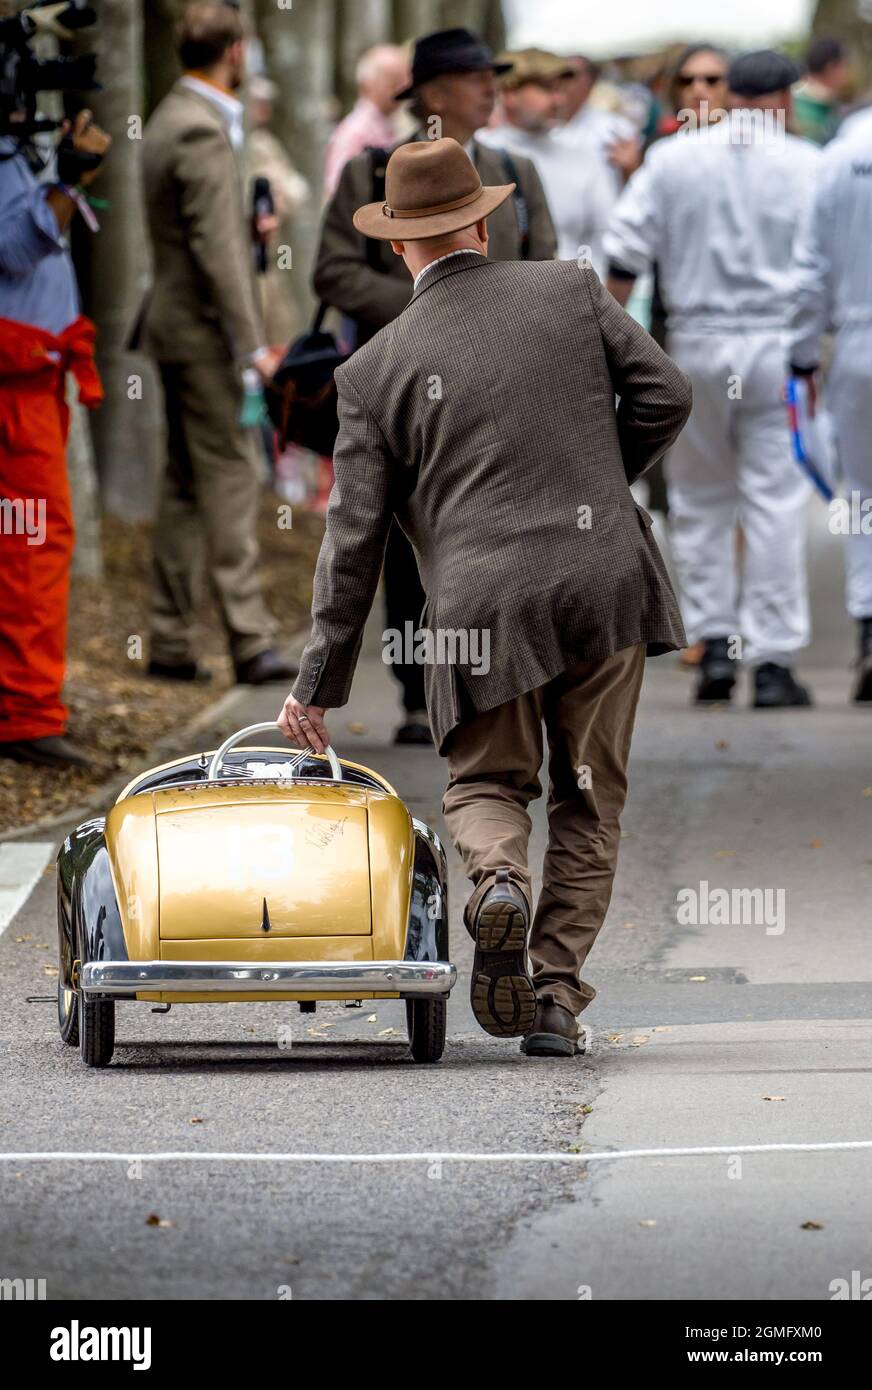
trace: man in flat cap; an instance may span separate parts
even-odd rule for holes
[[[503,54],[512,67],[498,78],[500,123],[479,133],[478,139],[492,149],[508,152],[511,157],[531,160],[542,181],[558,239],[558,256],[562,259],[585,257],[600,274],[604,274],[601,239],[616,199],[614,176],[601,152],[592,141],[586,146],[556,138],[564,103],[563,80],[574,72],[568,61],[543,50],[532,48]]]
[[[499,260],[548,260],[556,253],[556,237],[538,173],[528,159],[513,160],[480,144],[474,133],[489,123],[496,96],[496,77],[510,66],[496,61],[489,47],[465,28],[453,28],[421,37],[414,47],[411,84],[397,94],[398,99],[409,99],[419,128],[409,139],[451,137],[463,145],[485,183],[516,182],[515,195],[496,211],[491,226],[490,257]],[[412,282],[404,264],[387,246],[363,236],[354,226],[353,215],[360,204],[383,199],[387,151],[374,149],[348,161],[325,212],[314,273],[317,296],[355,322],[358,344],[364,343],[399,314],[412,297]],[[386,626],[403,631],[407,622],[418,623],[424,598],[411,550],[401,532],[395,528],[389,540],[385,563]],[[390,664],[403,689],[404,720],[397,734],[398,743],[430,742],[420,667],[396,660]]]
[[[629,486],[671,444],[691,409],[688,381],[641,327],[606,293],[593,271],[574,262],[496,261],[489,258],[489,219],[512,199],[512,182],[486,187],[460,143],[447,139],[401,145],[388,161],[385,198],[357,210],[354,226],[402,256],[414,284],[410,305],[336,372],[341,427],[335,457],[336,480],[315,581],[312,634],[278,724],[295,743],[322,751],[328,740],[324,710],[346,703],[389,529],[395,517],[414,548],[427,599],[418,636],[434,740],[449,764],[443,812],[474,888],[464,918],[475,944],[470,1003],[481,1026],[494,1036],[523,1036],[527,1054],[573,1055],[578,1049],[576,1016],[595,995],[578,973],[605,916],[616,863],[630,739],[646,654],[681,648],[686,638],[647,515],[634,502]],[[549,844],[529,944],[532,978],[525,958],[531,913],[527,806],[540,792],[543,720],[549,741]]]
[[[797,66],[781,53],[763,50],[738,56],[729,67],[730,110],[726,117],[654,145],[617,205],[605,239],[612,293],[625,304],[635,277],[657,262],[667,319],[667,349],[693,381],[695,409],[667,462],[672,546],[690,642],[705,643],[695,698],[701,704],[731,699],[740,655],[753,674],[753,706],[759,708],[809,705],[811,697],[792,672],[796,656],[810,640],[804,520],[809,486],[794,460],[784,404],[785,336],[795,284],[795,241],[800,220],[811,198],[820,162],[817,148],[787,132]],[[735,535],[737,520],[744,538],[740,581]]]

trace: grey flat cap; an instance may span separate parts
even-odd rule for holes
[[[801,76],[800,70],[789,56],[774,50],[764,49],[741,54],[732,61],[728,70],[728,84],[731,91],[738,95],[747,97],[762,96],[786,89],[793,85]]]

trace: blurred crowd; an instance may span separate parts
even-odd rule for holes
[[[385,164],[398,141],[451,136],[467,149],[485,184],[516,184],[514,195],[490,220],[490,255],[498,259],[576,259],[593,268],[691,377],[696,398],[691,422],[665,464],[646,480],[648,506],[667,519],[701,703],[731,698],[740,658],[753,673],[754,706],[804,705],[813,698],[793,667],[809,636],[803,513],[812,487],[832,497],[832,467],[817,389],[823,368],[844,488],[864,516],[872,501],[872,254],[869,249],[872,113],[851,54],[836,39],[815,38],[800,64],[775,51],[733,55],[707,41],[605,63],[533,48],[496,55],[464,28],[422,36],[410,49],[382,43],[359,56],[356,102],[331,133],[325,152],[320,240],[311,274],[321,307],[314,332],[301,335],[284,274],[296,216],[322,194],[309,186],[271,127],[277,90],[266,74],[249,71],[242,16],[232,4],[195,0],[179,24],[182,77],[148,121],[142,163],[155,279],[129,340],[159,365],[167,423],[167,464],[155,533],[149,674],[163,680],[204,680],[196,655],[196,601],[204,568],[218,597],[238,681],[289,680],[295,670],[279,651],[258,584],[255,515],[266,455],[273,486],[290,502],[324,507],[331,486],[329,447],[315,454],[289,431],[280,448],[259,406],[294,338],[297,363],[340,360],[403,311],[413,288],[400,258],[354,231],[354,209],[384,197]],[[50,561],[27,538],[5,537],[0,589],[0,756],[61,766],[89,761],[67,738],[61,695],[68,545]],[[71,322],[82,324],[63,235],[97,166],[72,184],[52,170],[26,174],[6,134],[0,179],[0,386],[8,410],[36,385],[8,346],[26,321],[50,356]],[[848,533],[848,608],[858,627],[856,701],[872,702],[872,538],[859,522]],[[386,627],[419,622],[424,600],[411,546],[395,527],[385,557]],[[404,702],[398,742],[429,742],[421,666],[394,666]],[[43,495],[63,494],[63,421],[57,371],[38,383],[60,418],[55,451],[40,470]],[[25,590],[46,595],[35,626],[23,637],[16,616]],[[29,482],[5,463],[0,492],[27,499]],[[62,323],[55,287],[61,264],[68,267]],[[793,415],[784,404],[785,383],[792,383]]]

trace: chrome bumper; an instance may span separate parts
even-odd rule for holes
[[[246,992],[269,993],[306,992],[333,994],[341,998],[353,997],[358,992],[384,992],[415,996],[448,994],[456,981],[456,968],[448,962],[383,961],[367,962],[286,962],[259,964],[228,961],[159,961],[109,962],[86,963],[81,970],[81,989],[84,994],[106,994],[116,996],[132,996],[138,993],[231,993]]]

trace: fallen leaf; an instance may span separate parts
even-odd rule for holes
[[[655,1032],[669,1032],[673,1031],[672,1026],[655,1026],[652,1031]]]
[[[622,1040],[624,1034],[618,1033],[616,1034],[607,1035],[607,1040],[611,1042],[617,1042]]]
[[[155,1213],[151,1213],[146,1219],[145,1224],[148,1226],[162,1228],[172,1228],[175,1223],[168,1219],[162,1218]]]
[[[16,943],[22,943],[29,942],[33,939],[31,935],[25,935],[21,936],[14,937]]]
[[[364,734],[368,732],[368,728],[365,724],[358,721],[352,721],[347,724],[347,728],[350,733],[358,735]]]
[[[586,1105],[582,1107],[582,1113],[589,1114],[593,1112],[593,1105]]]
[[[721,859],[731,857],[736,857],[738,852],[734,850],[719,850],[715,852],[715,858]]]
[[[716,741],[715,747],[722,750],[730,748],[729,741],[725,739],[721,739]]]
[[[801,1223],[801,1229],[808,1230],[820,1230],[824,1229],[823,1223],[818,1222],[811,1220]]]
[[[59,973],[58,968],[44,964],[43,969],[45,975],[50,978],[57,978]]]
[[[628,922],[622,924],[623,929],[632,930],[636,929],[636,924],[632,922]]]
[[[635,1045],[641,1045],[649,1041],[649,1035],[634,1035],[631,1039],[631,1043]]]
[[[872,786],[863,789],[862,794],[865,797],[872,797]]]
[[[192,1124],[203,1124],[203,1118],[198,1116],[193,1116],[195,1117],[191,1117],[190,1122]]]
[[[707,980],[707,977],[704,975],[697,975],[688,977],[690,981],[695,982],[702,982]]]
[[[822,842],[819,840],[812,840],[810,843],[810,848],[817,849],[822,847]]]

